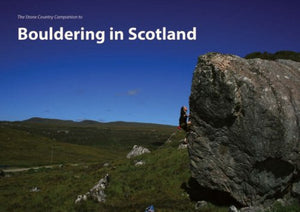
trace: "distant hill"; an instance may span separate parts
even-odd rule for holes
[[[175,126],[141,123],[114,122],[108,123],[103,123],[94,121],[86,120],[79,122],[64,120],[36,118],[32,118],[24,121],[9,122],[5,121],[0,122],[0,159],[1,163],[6,163],[1,165],[26,165],[32,164],[37,165],[50,163],[49,154],[53,145],[59,147],[61,153],[55,162],[76,161],[93,161],[105,158],[124,157],[134,144],[142,145],[153,150],[162,145],[176,129]],[[41,160],[42,155],[47,155],[46,161]],[[8,156],[8,160],[4,159]]]
[[[165,127],[172,127],[174,126],[167,125],[150,123],[132,122],[119,121],[111,122],[100,122],[93,120],[83,120],[78,122],[70,120],[51,119],[47,118],[34,117],[23,121],[10,122],[13,123],[22,123],[41,124],[68,125],[78,126],[89,125],[107,126],[124,127],[129,127],[127,126],[140,128],[155,127],[160,127],[158,126]]]
[[[99,124],[99,122],[92,120],[84,120],[79,122],[82,124],[87,124],[85,125],[94,124]]]
[[[74,121],[70,120],[66,120],[52,119],[42,118],[36,117],[32,117],[34,118],[31,118],[20,122],[27,123],[33,123],[50,124],[71,124],[75,123]]]
[[[248,59],[258,58],[270,60],[282,59],[286,59],[295,61],[300,62],[300,54],[299,52],[287,51],[279,51],[275,53],[262,52],[264,53],[258,52],[254,52],[246,55],[245,58]]]

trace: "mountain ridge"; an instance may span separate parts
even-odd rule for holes
[[[158,123],[144,122],[124,121],[120,121],[102,122],[94,120],[87,119],[79,121],[70,120],[66,119],[47,118],[39,117],[34,117],[27,119],[23,120],[13,121],[4,120],[0,120],[0,123],[39,123],[44,124],[42,123],[49,124],[74,124],[97,125],[144,125],[163,126],[170,126],[175,127],[175,125],[164,124]]]

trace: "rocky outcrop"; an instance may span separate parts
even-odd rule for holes
[[[97,184],[90,189],[90,191],[85,194],[81,195],[78,195],[76,201],[75,199],[75,204],[77,204],[83,201],[86,201],[87,199],[91,199],[98,202],[105,202],[106,200],[106,195],[104,192],[109,183],[109,175],[107,174],[102,178],[101,178]]]
[[[181,143],[180,145],[179,143],[178,150],[185,149],[187,148],[187,144],[183,143]]]
[[[192,177],[196,179],[200,186],[219,192],[225,192],[241,204],[245,206],[265,204],[287,194],[299,195],[300,171],[300,139],[300,63],[287,60],[268,61],[260,59],[244,59],[237,56],[211,53],[200,57],[194,72],[190,101],[190,108],[192,127],[188,137],[190,162]]]
[[[135,157],[146,153],[150,153],[150,150],[141,146],[134,145],[132,150],[127,154],[127,158],[129,159]]]

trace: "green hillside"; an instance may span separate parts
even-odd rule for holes
[[[154,124],[136,123],[121,122],[103,123],[88,120],[80,122],[67,121],[51,119],[34,118],[21,122],[2,122],[0,125],[5,125],[11,128],[28,132],[35,135],[38,135],[59,141],[74,144],[92,146],[111,149],[112,147],[118,150],[129,150],[134,144],[142,144],[150,148],[155,148],[163,143],[173,131],[177,128],[172,126]]]
[[[162,146],[158,148],[150,154],[146,154],[129,160],[125,156],[121,159],[112,161],[109,166],[104,167],[102,163],[73,167],[67,165],[61,168],[45,169],[28,171],[24,173],[17,173],[13,174],[9,177],[0,178],[0,202],[5,203],[0,205],[0,211],[20,211],[24,212],[29,211],[99,211],[103,212],[116,211],[143,211],[148,206],[153,204],[157,211],[175,211],[182,212],[195,211],[194,207],[195,203],[191,201],[188,194],[183,185],[187,183],[190,177],[188,153],[186,149],[178,150],[179,141],[184,137],[184,132],[178,131],[176,135],[172,137],[173,142]],[[108,200],[104,203],[98,203],[91,200],[76,205],[74,202],[78,194],[84,194],[92,188],[99,179],[103,177],[107,172],[110,176],[110,183],[105,192]],[[218,212],[227,211],[227,207],[216,207],[210,204],[203,211],[214,211]],[[143,160],[145,165],[138,167],[134,165],[137,160]],[[35,192],[30,191],[33,187],[38,187],[41,191]]]
[[[131,159],[126,159],[126,154],[109,161],[108,166],[104,166],[102,160],[96,163],[84,164],[78,164],[78,166],[66,165],[49,169],[44,168],[37,170],[31,170],[24,172],[6,174],[6,177],[0,177],[0,211],[29,212],[33,211],[37,212],[42,211],[70,211],[83,212],[88,211],[115,212],[119,211],[130,212],[138,212],[143,211],[150,205],[154,205],[156,212],[190,212],[194,211],[209,212],[227,212],[229,205],[217,206],[209,203],[199,210],[195,210],[196,199],[190,199],[190,183],[189,159],[187,149],[178,149],[178,146],[186,134],[182,131],[176,131],[175,135],[169,136],[172,142],[158,147],[149,154],[145,154]],[[100,203],[90,200],[75,205],[75,200],[79,194],[84,194],[91,189],[107,172],[110,176],[110,182],[105,192],[107,196],[105,203]],[[279,205],[275,212],[299,211],[299,207],[296,205],[283,208]],[[136,161],[143,161],[146,163],[141,166],[135,166]],[[11,136],[14,132],[20,135],[15,129],[6,134]],[[32,188],[37,188],[38,192],[32,192]],[[46,142],[51,142],[48,138],[44,138]],[[22,136],[27,140],[26,133]],[[201,197],[206,197],[206,194],[202,194]],[[38,135],[36,138],[41,139]]]
[[[13,166],[23,167],[53,164],[68,163],[97,162],[102,161],[109,160],[117,156],[117,154],[107,150],[108,149],[95,148],[80,145],[58,142],[50,138],[24,131],[10,128],[9,127],[1,126],[0,129],[0,164],[2,167]]]
[[[164,143],[172,132],[176,131],[176,127],[162,125],[152,124],[117,122],[111,123],[101,123],[93,121],[86,121],[78,122],[49,119],[34,118],[20,122],[0,122],[0,157],[1,161],[0,166],[31,166],[62,163],[70,163],[91,162],[107,160],[113,160],[122,157],[136,144],[142,145],[153,150],[157,148]]]

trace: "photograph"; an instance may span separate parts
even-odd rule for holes
[[[145,1],[137,0],[1,0],[0,5],[1,16],[0,82],[0,212],[13,212],[190,212],[300,212],[300,2],[296,0],[251,1],[233,0],[149,0]]]

